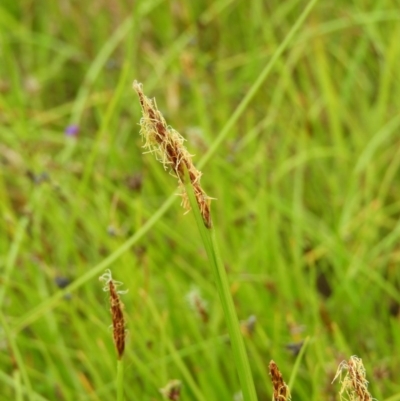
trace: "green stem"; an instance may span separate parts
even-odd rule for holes
[[[15,362],[16,366],[15,367],[19,372],[22,379],[23,385],[25,387],[26,399],[30,401],[33,401],[35,398],[32,387],[27,368],[28,366],[24,357],[20,350],[16,340],[16,336],[12,333],[9,327],[8,322],[4,314],[0,310],[0,326],[4,332],[6,336],[11,353],[11,356]],[[18,391],[21,391],[21,388],[17,387]]]
[[[117,401],[123,401],[124,399],[123,389],[124,379],[124,368],[123,359],[121,358],[122,359],[118,359],[117,366]]]
[[[228,329],[234,360],[242,391],[244,401],[257,401],[257,397],[254,384],[249,362],[240,328],[238,319],[230,290],[228,278],[219,251],[214,228],[206,229],[195,198],[192,186],[190,182],[187,170],[185,173],[185,182],[190,184],[185,184],[186,191],[193,211],[200,234],[202,238],[213,273],[217,289],[222,306]]]
[[[242,390],[244,401],[257,401],[257,397],[252,374],[239,323],[230,290],[229,282],[225,268],[220,257],[216,237],[215,228],[207,230],[209,237],[212,254],[208,256],[212,258],[212,266],[216,284],[225,316],[236,366]]]

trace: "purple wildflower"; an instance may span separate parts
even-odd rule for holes
[[[76,137],[78,135],[79,131],[79,127],[77,125],[73,124],[70,125],[66,127],[64,133],[65,131],[66,136],[72,137]]]

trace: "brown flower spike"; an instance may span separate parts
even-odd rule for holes
[[[278,367],[272,359],[269,364],[269,371],[271,379],[273,386],[273,397],[274,401],[290,401],[291,397],[289,388],[284,381],[281,373]]]
[[[155,101],[148,98],[143,93],[142,85],[135,80],[133,84],[133,89],[137,92],[141,106],[143,115],[140,122],[141,130],[140,132],[145,142],[144,147],[154,154],[158,160],[162,163],[165,169],[169,171],[178,178],[182,199],[182,205],[186,210],[190,210],[189,200],[184,187],[185,179],[185,169],[187,171],[204,223],[207,228],[211,228],[212,224],[210,212],[210,199],[206,194],[200,185],[201,172],[197,170],[192,161],[192,157],[184,146],[184,138],[176,131],[167,124],[161,113],[157,108]]]
[[[113,332],[113,338],[116,349],[118,355],[118,359],[121,359],[123,355],[125,346],[125,336],[126,338],[125,322],[123,312],[123,305],[120,299],[119,295],[128,292],[126,291],[118,291],[117,287],[123,284],[112,279],[111,270],[107,270],[99,279],[105,282],[104,291],[109,291],[110,295],[110,300],[112,320]]]
[[[160,389],[160,392],[166,400],[179,401],[181,393],[181,382],[178,380],[170,380],[165,387]]]
[[[333,381],[340,377],[340,381],[342,384],[341,389],[339,393],[341,399],[347,399],[351,401],[372,401],[372,397],[368,390],[368,382],[366,379],[366,372],[361,359],[356,356],[351,356],[349,361],[344,361],[339,365],[338,370]],[[341,379],[341,374],[343,370],[348,370],[344,378],[345,379]],[[346,394],[347,398],[343,395]]]

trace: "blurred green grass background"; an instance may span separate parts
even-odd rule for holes
[[[129,292],[123,296],[129,333],[125,359],[125,391],[127,400],[162,400],[159,389],[175,378],[182,382],[182,400],[232,400],[240,390],[227,338],[225,322],[206,257],[191,214],[184,215],[178,200],[167,201],[176,191],[175,182],[150,155],[143,154],[139,133],[140,108],[131,86],[133,79],[143,82],[146,94],[154,98],[170,124],[184,136],[195,163],[211,148],[244,97],[277,52],[308,3],[304,1],[223,0],[190,2],[181,1],[67,0],[52,1],[2,0],[0,7],[0,400],[115,400],[115,363],[108,300],[97,279],[108,267]],[[400,400],[400,329],[400,223],[400,95],[400,3],[395,0],[318,1],[275,63],[264,82],[203,168],[202,184],[213,200],[212,213],[239,318],[244,321],[254,314],[257,321],[253,334],[244,334],[259,399],[269,399],[272,392],[268,376],[268,362],[274,359],[291,385],[293,400],[337,400],[339,385],[331,383],[339,363],[355,354],[363,359],[372,395],[382,401]],[[186,300],[193,290],[207,302],[207,322]],[[297,361],[299,346],[308,339],[302,360]]]

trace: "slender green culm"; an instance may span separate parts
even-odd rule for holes
[[[124,399],[123,389],[124,379],[124,364],[123,359],[118,359],[117,364],[117,401],[123,401]]]
[[[21,353],[15,338],[12,334],[7,321],[5,317],[1,311],[0,313],[0,325],[4,331],[11,351],[14,357],[19,370],[20,376],[21,381],[26,390],[27,396],[27,401],[32,401],[34,400],[32,383],[29,377],[27,367],[24,363],[24,359]],[[17,385],[18,391],[20,393],[20,384]],[[18,379],[18,383],[20,383]]]
[[[226,320],[236,367],[239,378],[244,401],[256,401],[257,397],[252,374],[242,335],[241,334],[239,321],[236,312],[230,290],[228,277],[220,255],[214,227],[208,228],[203,225],[199,211],[196,207],[194,194],[189,184],[186,187],[188,192],[189,200],[196,218],[198,228],[201,234],[203,241],[212,270]]]

